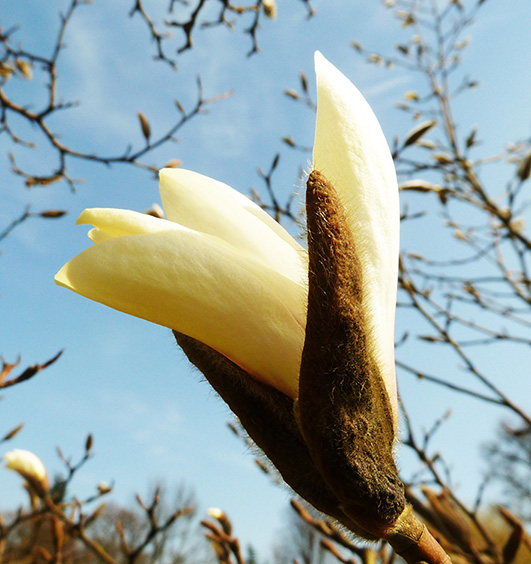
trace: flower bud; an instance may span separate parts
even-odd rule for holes
[[[218,521],[222,527],[223,531],[226,535],[231,536],[232,532],[232,524],[229,518],[225,512],[219,508],[215,507],[207,509],[207,514]]]
[[[49,489],[49,484],[47,472],[45,467],[41,460],[33,453],[25,450],[17,449],[5,454],[6,467],[20,474],[39,495],[44,495]]]
[[[275,0],[263,0],[262,7],[263,5],[264,14],[269,18],[274,20],[277,16],[277,6]]]

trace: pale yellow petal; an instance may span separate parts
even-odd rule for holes
[[[106,232],[102,230],[97,228],[92,228],[94,229],[89,230],[88,235],[89,239],[93,242],[97,244],[107,240],[113,238],[113,236]]]
[[[232,360],[255,377],[295,398],[297,391],[298,375],[304,336],[306,293],[301,286],[214,238],[177,226],[177,229],[155,233],[116,237],[91,247],[67,263],[56,276],[56,282],[86,297],[127,313],[182,332],[212,347]]]
[[[76,223],[77,225],[86,224],[92,225],[96,228],[89,232],[89,236],[93,242],[98,243],[111,238],[137,234],[152,233],[178,229],[179,227],[172,222],[134,211],[108,208],[90,208],[84,210],[79,217]]]
[[[195,230],[216,236],[295,281],[303,283],[306,277],[306,253],[287,231],[276,222],[263,210],[248,198],[224,184],[203,175],[183,169],[163,169],[160,173],[160,189],[163,206],[168,219]]]
[[[399,208],[396,175],[391,154],[378,121],[369,105],[350,81],[320,54],[316,52],[315,61],[317,80],[318,105],[313,161],[313,168],[323,173],[335,187],[346,210],[363,268],[363,289],[372,348],[382,368],[390,398],[396,413],[397,409],[394,358],[394,324],[398,267],[399,235]]]
[[[42,482],[46,480],[47,476],[46,468],[40,459],[33,453],[29,451],[20,449],[15,449],[5,454],[4,459],[6,463],[6,468],[13,470],[21,474],[25,477],[31,477],[37,481]]]

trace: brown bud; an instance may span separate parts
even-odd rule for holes
[[[141,128],[144,137],[148,142],[150,137],[151,133],[150,125],[146,117],[142,112],[138,112],[138,116]]]
[[[289,89],[285,91],[285,95],[286,95],[291,98],[297,100],[299,99],[299,95],[297,91],[293,89]]]
[[[409,54],[409,47],[406,45],[398,44],[397,46],[396,44],[396,49],[401,53],[406,56],[410,55]]]
[[[474,145],[476,144],[476,140],[477,130],[475,127],[471,132],[466,139],[465,144],[466,144],[466,148],[470,148]]]
[[[0,441],[0,443],[3,442],[7,441],[15,437],[24,426],[24,424],[20,424],[14,428],[5,435]]]
[[[282,140],[284,143],[291,147],[295,147],[295,143],[293,139],[294,138],[288,137],[283,137]]]
[[[435,149],[436,147],[436,143],[431,140],[427,139],[420,139],[415,143],[418,147],[422,147],[428,149]]]
[[[85,450],[87,454],[92,448],[93,444],[93,438],[92,434],[89,434],[86,439],[85,446]]]
[[[409,132],[404,143],[404,147],[410,146],[415,143],[424,135],[438,123],[434,120],[430,120],[422,123]]]
[[[43,218],[50,218],[52,219],[59,218],[67,214],[68,212],[64,210],[49,210],[39,213],[39,216]]]
[[[522,182],[526,180],[530,177],[531,173],[531,151],[529,151],[527,155],[521,160],[518,167],[517,174],[519,178]]]
[[[27,187],[38,186],[45,186],[50,185],[63,179],[65,177],[61,174],[57,174],[45,177],[30,176],[26,178],[25,184]]]
[[[442,164],[449,164],[453,162],[453,160],[452,156],[447,153],[438,153],[433,155],[433,157],[436,161],[437,163]]]
[[[165,164],[164,168],[177,168],[181,166],[182,165],[182,161],[178,159],[174,159],[169,161]]]
[[[306,76],[304,72],[300,72],[300,76],[299,74],[302,90],[306,93],[308,93],[308,85]]]

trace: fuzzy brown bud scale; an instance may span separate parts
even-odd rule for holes
[[[378,366],[372,357],[367,334],[362,285],[362,269],[345,213],[334,188],[320,172],[312,171],[307,182],[307,206],[309,269],[309,295],[305,345],[303,351],[299,387],[299,408],[301,429],[314,461],[321,474],[342,504],[344,511],[372,536],[381,537],[388,526],[394,523],[405,507],[403,486],[398,476],[393,456],[394,434],[392,410],[383,379]]]
[[[200,342],[180,333],[174,331],[177,342],[190,360],[205,376],[210,384],[236,415],[251,438],[278,470],[285,482],[298,494],[319,510],[333,517],[350,529],[354,529],[354,523],[341,512],[340,504],[315,468],[312,459],[295,420],[292,399],[275,389],[252,378],[242,369],[221,354]]]

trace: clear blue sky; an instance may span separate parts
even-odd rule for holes
[[[253,457],[225,426],[231,415],[178,350],[169,331],[96,304],[54,285],[53,276],[64,263],[89,245],[85,228],[73,224],[85,207],[117,207],[142,211],[159,201],[156,182],[143,172],[122,166],[111,168],[74,162],[70,173],[86,180],[73,195],[64,184],[29,191],[10,173],[6,152],[13,148],[0,136],[0,227],[7,225],[29,202],[35,211],[53,208],[68,209],[69,215],[58,221],[28,221],[2,243],[0,261],[0,352],[8,362],[22,354],[22,365],[45,361],[64,347],[62,359],[31,382],[6,391],[0,414],[0,435],[22,421],[26,428],[3,449],[22,448],[33,451],[43,460],[52,475],[62,469],[54,447],[75,458],[81,454],[86,433],[94,433],[96,455],[75,480],[71,490],[81,497],[90,493],[100,481],[115,481],[114,500],[129,505],[135,492],[145,493],[157,479],[169,484],[187,483],[195,488],[202,507],[219,506],[229,513],[243,542],[256,544],[264,554],[282,524],[289,492],[272,485],[253,464]],[[198,117],[179,133],[180,143],[167,146],[152,158],[155,165],[177,157],[183,166],[222,180],[243,192],[262,187],[256,172],[257,165],[267,169],[275,153],[283,148],[279,138],[288,134],[307,146],[313,142],[314,114],[282,95],[284,88],[299,88],[297,73],[305,70],[314,93],[313,52],[318,49],[360,88],[377,113],[388,139],[407,131],[411,124],[394,106],[406,90],[420,88],[414,76],[366,65],[348,44],[354,39],[385,52],[406,34],[379,3],[359,0],[314,1],[318,16],[308,22],[302,2],[291,0],[280,2],[277,21],[264,21],[259,37],[262,54],[246,59],[249,43],[240,26],[230,33],[220,28],[197,33],[197,47],[182,56],[177,74],[151,60],[153,48],[141,23],[126,16],[133,2],[111,0],[80,8],[70,24],[60,68],[60,93],[67,99],[82,100],[82,105],[54,119],[53,126],[71,145],[101,153],[119,154],[132,139],[141,144],[136,111],[147,114],[155,137],[175,114],[175,97],[188,107],[195,101],[195,76],[200,73],[207,97],[234,89],[234,96],[211,107],[208,115]],[[483,83],[480,92],[458,104],[456,120],[466,128],[480,124],[486,153],[502,150],[504,142],[528,135],[531,83],[528,58],[530,13],[528,0],[512,0],[511,4],[489,0],[471,31],[473,40],[465,54],[464,68]],[[463,497],[473,497],[482,469],[478,445],[492,437],[496,423],[505,413],[402,375],[399,384],[418,426],[428,427],[450,406],[455,414],[439,435],[437,445],[449,461]],[[28,50],[49,49],[58,25],[57,12],[67,2],[5,1],[0,1],[1,24],[5,27],[22,22],[18,36]],[[287,193],[301,185],[296,182],[299,166],[307,167],[307,156],[284,152],[275,181]],[[25,498],[17,477],[1,469],[0,508],[12,507]],[[39,151],[30,156],[15,148],[22,161],[45,171],[51,154]],[[402,247],[413,248],[424,235],[409,230],[402,236]],[[42,85],[38,72],[33,84],[21,84],[30,103]],[[515,392],[522,383],[517,377],[503,381],[507,393]],[[400,461],[406,471],[415,467],[407,453]],[[529,366],[529,359],[518,358],[520,365]],[[405,326],[399,312],[398,327]]]

